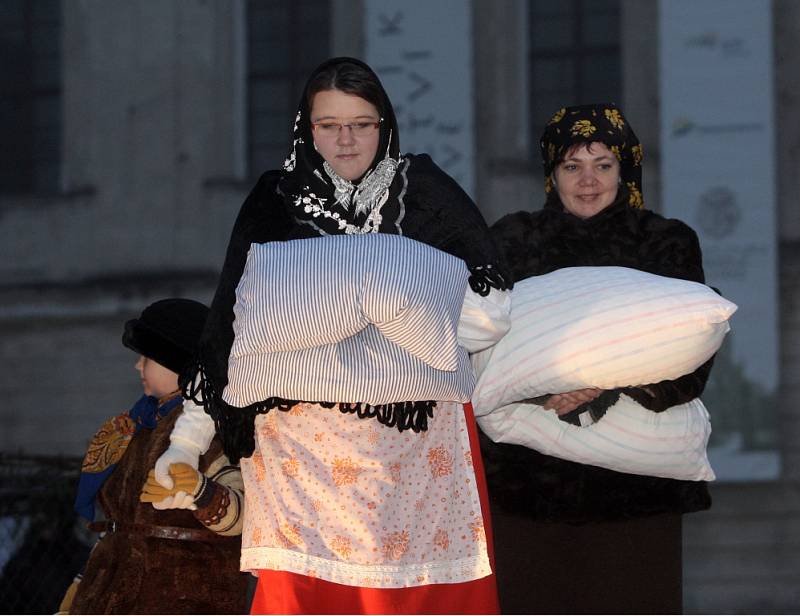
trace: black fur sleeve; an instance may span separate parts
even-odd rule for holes
[[[641,247],[640,257],[647,271],[655,274],[697,282],[704,283],[705,277],[703,272],[701,251],[697,235],[691,228],[680,221],[653,217],[644,224],[646,235]],[[636,387],[623,388],[622,392],[629,396],[642,406],[654,412],[660,412],[677,405],[686,403],[700,396],[705,388],[714,360],[713,356],[693,372],[674,379]]]
[[[521,211],[506,215],[492,225],[491,232],[493,238],[504,258],[511,275],[516,282],[535,274],[541,273],[543,268],[540,256],[542,245],[541,232],[536,222],[539,215]]]

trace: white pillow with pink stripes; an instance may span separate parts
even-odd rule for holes
[[[572,267],[517,282],[512,293],[511,329],[495,346],[471,356],[478,380],[472,400],[476,415],[484,415],[513,403],[548,394],[567,392],[588,387],[607,389],[650,384],[691,373],[717,351],[729,329],[728,320],[738,307],[703,284],[660,276],[624,267]]]
[[[554,411],[547,411],[535,404],[512,404],[477,419],[481,429],[495,442],[518,444],[534,449],[547,455],[626,473],[694,481],[711,481],[716,477],[707,457],[706,448],[711,431],[708,413],[699,398],[656,414],[644,408],[625,395],[621,395],[619,401],[608,409],[600,421],[583,428],[560,420]]]

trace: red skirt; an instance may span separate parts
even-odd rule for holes
[[[251,608],[251,614],[499,614],[495,573],[493,539],[487,490],[477,434],[477,428],[471,404],[465,404],[464,408],[477,487],[481,504],[489,557],[493,573],[485,578],[454,584],[434,584],[403,588],[368,588],[344,585],[289,572],[269,570],[260,570]]]

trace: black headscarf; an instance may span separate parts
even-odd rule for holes
[[[597,142],[605,144],[615,155],[620,163],[620,177],[627,192],[629,205],[638,208],[644,208],[642,193],[642,147],[634,132],[617,107],[612,103],[574,106],[558,110],[546,126],[540,141],[540,149],[543,162],[545,179],[545,189],[549,198],[554,188],[553,175],[556,167],[563,159],[569,148],[577,144]]]
[[[366,64],[352,58],[335,58],[324,63],[315,70],[306,86],[294,123],[292,149],[285,162],[279,188],[284,197],[287,207],[298,222],[309,225],[321,234],[359,233],[379,231],[398,233],[393,229],[386,229],[399,218],[398,195],[400,183],[393,181],[400,164],[399,141],[396,118],[391,103],[383,90],[377,77]],[[321,74],[333,75],[343,82],[343,88],[350,81],[367,76],[373,87],[374,94],[380,93],[382,101],[375,101],[381,116],[377,151],[364,176],[352,182],[340,178],[315,149],[310,117],[313,94],[309,90]],[[379,208],[375,207],[387,191],[386,204]],[[357,95],[358,90],[346,93]]]
[[[292,149],[282,169],[263,174],[243,205],[233,229],[222,272],[196,362],[179,380],[185,396],[202,404],[214,420],[228,457],[233,461],[251,455],[254,449],[253,421],[256,415],[273,409],[288,410],[297,402],[275,397],[241,408],[226,404],[221,396],[227,383],[228,358],[233,341],[233,307],[250,244],[339,234],[377,232],[403,235],[463,259],[470,270],[469,286],[477,293],[486,297],[492,288],[504,290],[513,286],[478,208],[456,182],[434,164],[428,155],[400,155],[397,124],[390,100],[374,72],[364,62],[351,58],[334,58],[320,65],[312,74],[305,87],[294,122]],[[382,99],[377,107],[382,117],[378,149],[370,166],[363,177],[350,184],[334,174],[314,147],[308,93],[320,73],[338,65],[354,67],[366,73]],[[427,419],[433,416],[434,401],[405,401],[375,407],[358,403],[337,405],[342,412],[373,418],[387,426],[416,431],[427,430]],[[337,401],[318,401],[332,407]]]

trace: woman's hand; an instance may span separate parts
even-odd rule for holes
[[[596,388],[588,388],[551,395],[542,406],[547,410],[555,410],[558,415],[563,415],[571,412],[583,404],[596,398],[604,391]]]

